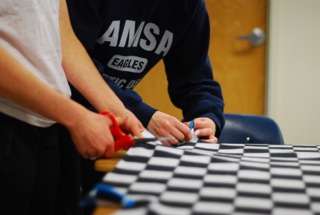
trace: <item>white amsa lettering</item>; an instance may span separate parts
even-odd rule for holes
[[[172,45],[173,39],[173,33],[167,30],[163,30],[161,31],[160,27],[153,23],[149,23],[141,22],[140,24],[135,21],[127,20],[123,23],[118,20],[114,20],[102,36],[98,38],[97,43],[101,44],[108,43],[110,47],[125,47],[129,48],[134,47],[139,47],[146,51],[153,52],[158,55],[166,56],[170,49]],[[121,24],[124,25],[121,29]]]
[[[148,62],[148,60],[144,58],[142,58],[135,56],[128,56],[114,55],[108,63],[108,67],[109,67],[115,70],[128,72],[135,73],[141,73],[145,68]]]

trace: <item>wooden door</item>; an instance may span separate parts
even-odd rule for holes
[[[225,103],[225,113],[243,113],[263,115],[265,104],[265,87],[266,47],[265,43],[259,46],[253,46],[247,41],[237,39],[237,36],[241,36],[249,34],[254,28],[258,27],[266,32],[266,20],[268,0],[205,0],[210,18],[211,32],[211,39],[209,55],[214,72],[215,79],[221,84]],[[146,103],[162,111],[181,119],[182,115],[180,110],[174,107],[170,101],[167,91],[167,83],[163,64],[161,61],[138,85],[135,89],[142,97]]]

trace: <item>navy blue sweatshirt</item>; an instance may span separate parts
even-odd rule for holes
[[[210,117],[216,124],[218,137],[224,124],[223,108],[224,104],[220,85],[214,79],[208,56],[208,51],[210,35],[210,29],[208,15],[203,0],[67,0],[72,25],[76,34],[87,50],[106,81],[129,110],[135,114],[146,128],[156,110],[143,102],[140,96],[132,90],[154,65],[163,59],[168,82],[168,92],[174,105],[182,110],[185,122],[198,117]],[[85,105],[89,105],[75,90],[73,98]]]

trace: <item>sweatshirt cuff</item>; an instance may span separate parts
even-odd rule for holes
[[[157,110],[146,104],[141,102],[141,103],[137,104],[139,105],[127,106],[127,107],[130,111],[134,113],[137,118],[138,118],[146,129],[153,115]]]

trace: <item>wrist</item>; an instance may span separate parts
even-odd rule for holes
[[[71,100],[70,105],[66,105],[66,107],[65,109],[60,111],[61,113],[59,119],[56,121],[68,128],[70,128],[74,127],[81,121],[85,121],[85,117],[86,117],[88,113],[91,113],[91,111],[87,109],[83,106]]]

